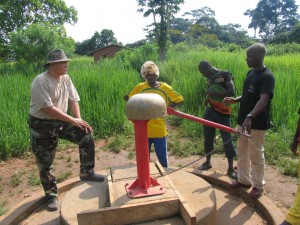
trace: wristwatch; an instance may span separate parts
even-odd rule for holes
[[[250,119],[252,119],[253,118],[251,113],[249,113],[249,115],[248,113],[246,117]]]

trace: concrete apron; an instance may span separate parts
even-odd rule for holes
[[[103,174],[107,172],[108,178],[107,182],[98,183],[96,182],[82,182],[77,178],[70,179],[58,185],[61,198],[61,211],[54,212],[48,212],[45,208],[46,201],[42,192],[35,195],[30,198],[25,200],[8,212],[4,217],[0,218],[0,224],[7,225],[24,224],[41,224],[47,221],[48,225],[69,224],[131,224],[130,223],[155,225],[166,224],[178,225],[187,224],[214,224],[216,209],[216,196],[217,194],[218,208],[224,204],[228,199],[221,196],[218,188],[226,189],[230,192],[229,188],[230,178],[215,171],[200,171],[196,169],[188,168],[174,172],[162,177],[159,177],[163,171],[161,167],[151,163],[150,169],[151,173],[151,177],[157,177],[158,182],[164,186],[166,191],[163,195],[152,196],[135,199],[128,198],[125,187],[126,183],[136,179],[136,164],[120,167],[115,167],[109,170],[99,172]],[[248,198],[248,189],[235,190],[233,194],[242,197],[243,201],[252,205],[262,213],[268,224],[272,225],[279,224],[284,218],[284,216],[271,200],[264,196],[261,197],[257,200],[252,200]],[[224,224],[224,217],[217,214],[216,224]],[[253,219],[250,219],[247,224],[253,224]],[[210,184],[218,187],[215,190]],[[233,218],[228,218],[231,224]],[[105,221],[109,217],[112,221]],[[221,202],[223,197],[226,200]],[[241,224],[238,220],[236,224]],[[39,213],[37,209],[41,209]]]
[[[190,225],[203,224],[210,225],[214,223],[216,208],[216,200],[214,190],[209,183],[193,174],[182,171],[178,171],[165,176],[161,176],[165,171],[157,162],[156,164],[150,163],[150,170],[151,177],[158,177],[157,180],[165,189],[165,193],[157,195],[148,196],[140,198],[129,198],[125,186],[130,182],[135,180],[137,176],[137,170],[135,164],[119,167],[114,167],[107,171],[108,183],[80,182],[66,194],[61,206],[61,222],[64,224],[94,225],[99,223],[107,225],[120,224],[136,224],[151,221],[159,220],[176,216],[177,224],[192,224]]]

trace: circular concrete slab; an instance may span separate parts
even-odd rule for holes
[[[221,225],[225,224],[238,225],[240,224],[249,225],[255,224],[262,225],[269,223],[264,220],[265,216],[270,218],[267,220],[274,221],[283,219],[272,215],[272,212],[277,212],[276,208],[268,206],[272,203],[264,195],[259,201],[251,202],[249,206],[242,194],[247,194],[247,190],[241,190],[234,194],[225,188],[229,181],[228,177],[224,176],[219,173],[209,174],[204,178],[214,185],[204,184],[210,186],[207,190],[204,186],[198,186],[195,190],[189,189],[190,183],[198,183],[198,181],[203,179],[190,173],[198,172],[192,169],[183,171],[177,171],[168,175],[174,186],[177,185],[179,190],[181,185],[184,190],[180,191],[181,195],[191,202],[191,207],[198,207],[208,200],[195,198],[187,196],[190,192],[198,194],[203,190],[213,196],[214,196],[216,203],[215,225]],[[76,207],[84,206],[86,208],[90,206],[77,202],[77,198],[88,200],[99,206],[105,206],[108,200],[101,197],[108,196],[104,192],[109,190],[104,188],[108,183],[78,182],[78,177],[77,179],[64,182],[59,185],[61,187],[60,194],[60,199],[62,210],[69,213],[73,216],[73,221],[70,216],[69,224],[77,224],[76,217]],[[22,210],[24,207],[31,208],[30,202],[36,202],[31,199],[25,201],[20,204],[5,217],[0,223],[4,225],[12,225],[16,224],[27,225],[38,225],[42,224],[49,225],[59,225],[64,223],[60,221],[60,211],[54,212],[48,212],[46,208],[40,200],[41,204],[28,218],[19,220],[17,218],[24,218],[23,214],[29,210]],[[168,218],[146,222],[142,222],[138,224],[153,225],[169,224],[172,225],[181,225],[186,224],[180,216],[173,216]],[[20,221],[17,223],[12,223],[8,221]],[[261,207],[269,210],[266,213]],[[78,190],[81,188],[85,189],[83,192]],[[270,224],[279,224],[276,222],[270,222]],[[73,183],[73,189],[69,188]],[[71,192],[78,188],[74,193]],[[187,183],[183,181],[188,180]],[[183,182],[185,184],[179,184]],[[184,193],[185,189],[187,193]]]
[[[78,224],[77,219],[77,214],[84,210],[93,210],[101,208],[108,207],[109,205],[108,198],[109,196],[108,191],[108,187],[107,182],[80,182],[68,192],[65,196],[61,204],[61,218],[62,224],[68,224],[72,225]]]
[[[98,224],[99,220],[106,224],[125,224],[132,223],[136,224],[168,217],[181,215],[182,218],[177,218],[178,223],[185,221],[189,223],[188,221],[207,225],[214,224],[216,209],[216,199],[214,190],[210,184],[203,179],[193,174],[180,170],[166,176],[157,177],[157,181],[167,190],[164,194],[144,197],[142,198],[129,198],[126,192],[125,185],[128,181],[124,177],[120,180],[115,179],[126,174],[130,178],[134,177],[137,169],[131,166],[123,167],[115,167],[111,169],[111,176],[108,183],[104,182],[100,183],[94,182],[80,182],[67,193],[61,205],[61,220],[63,224],[77,225],[78,224],[90,224],[88,225]],[[155,175],[159,174],[155,166],[150,168]],[[78,219],[78,215],[84,215]],[[85,212],[89,213],[85,216]],[[117,217],[117,221],[113,220]]]

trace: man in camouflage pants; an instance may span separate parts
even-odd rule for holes
[[[79,145],[80,167],[80,180],[104,182],[105,177],[94,173],[95,159],[95,152],[94,141],[92,135],[92,127],[85,121],[81,119],[79,101],[79,96],[70,78],[67,74],[68,63],[69,59],[66,56],[63,50],[58,49],[48,52],[48,60],[45,66],[48,69],[43,73],[37,76],[33,81],[31,87],[30,113],[29,122],[32,149],[36,159],[39,169],[41,182],[48,201],[48,209],[54,211],[59,209],[58,196],[58,191],[55,177],[52,172],[53,170],[53,162],[59,138],[68,140]],[[70,106],[72,116],[67,114],[67,111]]]

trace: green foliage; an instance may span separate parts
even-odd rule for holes
[[[291,30],[299,20],[299,16],[297,12],[297,6],[294,0],[280,0],[276,1],[260,0],[257,5],[255,9],[250,10],[250,9],[245,12],[245,15],[251,17],[251,22],[248,27],[256,30],[259,29],[259,34],[266,40],[271,37],[280,33],[287,32],[291,31]]]
[[[195,40],[195,43],[204,45],[210,48],[215,48],[219,46],[220,44],[220,42],[216,34],[204,34],[202,35]]]
[[[171,21],[171,28],[176,27],[176,36],[177,40],[185,41],[189,43],[196,43],[205,45],[209,47],[219,47],[223,44],[229,44],[233,43],[240,46],[246,47],[250,45],[252,39],[247,35],[247,31],[242,29],[240,24],[232,24],[220,25],[215,18],[215,11],[207,7],[202,7],[202,8],[194,10],[185,13],[182,15],[188,19],[183,20],[182,18],[176,18]],[[171,38],[173,44],[174,36],[174,32],[172,29]],[[182,28],[183,23],[186,27]]]
[[[35,186],[40,185],[40,178],[38,172],[35,170],[32,171],[31,170],[28,176],[28,184],[32,186]]]
[[[231,52],[238,52],[242,50],[242,49],[239,45],[235,44],[229,44],[228,47],[228,51]]]
[[[298,176],[298,168],[299,160],[298,156],[294,156],[290,150],[289,145],[292,139],[294,130],[287,129],[287,128],[283,126],[279,129],[275,133],[274,130],[270,130],[266,135],[265,144],[265,157],[269,165],[272,165],[278,167],[284,174],[296,177]]]
[[[15,187],[19,185],[23,180],[22,178],[25,173],[25,171],[23,170],[21,171],[17,171],[11,176],[10,185],[13,187]]]
[[[66,22],[72,24],[77,22],[77,12],[74,7],[67,7],[66,3],[63,1],[43,0],[43,1],[34,0],[30,1],[24,0],[1,0],[0,19],[0,34],[1,32],[0,41],[0,58],[7,58],[9,53],[9,43],[10,41],[8,35],[12,32],[14,32],[19,29],[24,29],[34,23],[38,23],[43,24],[46,26],[57,27],[57,30],[59,30],[62,37],[66,36],[63,26]]]
[[[300,44],[300,23],[297,23],[292,29],[290,33],[289,34],[289,42],[294,42]]]
[[[126,148],[125,149],[132,144],[134,137],[132,136],[126,136],[118,134],[117,135],[113,135],[110,139],[108,143],[105,147],[105,149],[108,149],[116,153],[119,153],[122,149]]]
[[[128,157],[128,159],[134,159],[136,157],[136,153],[135,150],[129,150]]]
[[[59,48],[64,49],[65,53],[70,57],[70,53],[74,52],[74,44],[75,44],[73,40],[69,38],[63,37],[54,29],[50,27],[46,27],[43,25],[35,23],[25,29],[19,29],[18,31],[11,33],[9,37],[11,41],[10,46],[14,51],[17,61],[23,61],[27,63],[32,63],[41,64],[46,61],[47,53],[51,50]]]
[[[58,183],[59,183],[64,181],[68,179],[68,176],[69,178],[72,174],[72,172],[71,171],[67,171],[67,172],[61,174],[56,177],[57,184]]]
[[[179,157],[187,157],[191,155],[198,155],[203,153],[203,140],[199,139],[200,138],[194,139],[186,139],[183,141],[181,141],[177,136],[173,137],[172,136],[168,138],[168,149],[170,152],[170,153]]]
[[[117,40],[114,36],[114,32],[112,30],[106,29],[104,29],[100,32],[102,33],[96,32],[95,32],[91,39],[84,40],[84,41],[80,43],[76,43],[76,48],[75,53],[79,55],[86,55],[90,52],[95,50],[101,48],[114,44],[117,44]]]
[[[285,55],[286,57],[290,57],[291,54],[296,54],[300,53],[300,44],[296,43],[288,43],[286,44],[280,44],[268,45],[267,54],[268,55],[274,55],[278,56]],[[291,61],[293,61],[292,59]]]
[[[121,51],[117,53],[117,55],[115,59],[121,63],[123,67],[128,68],[132,68],[138,72],[139,73],[140,73],[140,69],[144,62],[149,60],[154,61],[158,61],[157,54],[157,46],[154,44],[147,44],[140,47],[133,50],[134,49],[126,49]]]
[[[205,106],[203,105],[207,81],[198,71],[198,65],[201,60],[208,60],[218,68],[232,72],[234,79],[237,97],[241,94],[244,79],[249,69],[245,62],[245,51],[242,49],[230,52],[228,50],[228,46],[222,46],[221,50],[210,49],[202,45],[189,45],[185,43],[171,46],[168,55],[168,60],[163,62],[157,59],[155,45],[149,45],[133,50],[122,51],[116,58],[103,60],[95,65],[92,58],[84,57],[74,58],[70,63],[68,73],[72,78],[81,98],[80,102],[82,117],[93,126],[95,138],[107,138],[113,135],[117,137],[114,144],[117,151],[128,146],[132,140],[133,129],[132,122],[127,119],[125,113],[125,102],[122,97],[127,93],[138,83],[143,81],[139,75],[140,66],[147,60],[152,60],[156,62],[160,70],[159,80],[165,81],[184,96],[184,102],[177,110],[202,118],[204,114]],[[300,58],[298,54],[282,54],[284,48],[293,49],[299,48],[295,43],[289,45],[267,46],[268,54],[265,59],[265,63],[273,72],[276,79],[275,93],[272,105],[272,120],[275,126],[268,134],[265,146],[266,160],[273,165],[282,165],[282,169],[291,174],[295,174],[296,161],[289,151],[288,146],[297,122],[297,110],[299,106],[299,101],[298,97],[300,92],[299,73]],[[24,154],[30,149],[28,128],[27,121],[29,108],[30,86],[34,77],[43,71],[42,67],[38,68],[28,64],[0,64],[0,70],[5,72],[0,78],[0,102],[1,106],[0,113],[0,159]],[[201,154],[203,147],[203,125],[171,115],[167,120],[179,133],[175,135],[171,130],[169,141],[172,142],[169,147],[173,154],[177,154],[183,156],[187,154]],[[233,106],[232,121],[232,127],[236,127],[236,120],[238,109],[237,103]],[[186,138],[196,144],[180,142],[180,138]],[[217,148],[222,151],[221,141],[217,141]],[[130,152],[127,157],[134,157],[134,153]],[[64,160],[70,163],[70,159],[66,158]],[[270,55],[273,50],[278,52]],[[286,161],[282,164],[282,159],[291,161]],[[125,137],[118,137],[121,133]]]
[[[275,44],[288,43],[289,41],[289,33],[287,32],[284,32],[277,34],[270,38],[267,42],[269,44]]]
[[[154,22],[153,24],[155,29],[154,30],[156,40],[159,48],[159,52],[160,60],[163,60],[162,61],[166,59],[167,49],[167,41],[168,29],[170,25],[171,18],[180,10],[179,5],[184,3],[184,1],[182,0],[175,0],[161,1],[151,0],[147,1],[141,0],[137,0],[138,4],[141,8],[137,10],[139,11],[137,12],[143,12],[143,16],[147,18],[151,14],[154,18]],[[159,16],[159,20],[156,20],[155,16]],[[161,21],[159,23],[155,22],[157,21]]]
[[[6,203],[7,205],[7,200],[3,200],[5,201],[1,201],[0,204],[0,216],[4,215],[8,210],[5,208]]]

